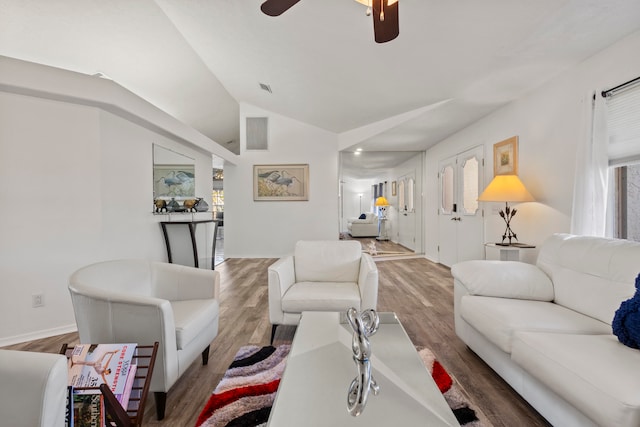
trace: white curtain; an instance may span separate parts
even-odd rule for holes
[[[608,143],[606,99],[601,96],[600,91],[596,91],[594,100],[594,94],[590,93],[584,101],[585,130],[583,140],[578,147],[576,161],[576,174],[574,182],[573,203],[571,223],[571,233],[581,235],[604,236],[611,236],[611,228],[607,223],[608,189],[609,175],[607,147]]]

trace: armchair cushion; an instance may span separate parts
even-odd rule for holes
[[[201,300],[172,301],[171,304],[174,318],[176,334],[176,343],[179,350],[187,348],[192,341],[202,332],[202,325],[214,323],[219,315],[219,307],[215,300],[209,299]]]
[[[554,289],[551,280],[541,269],[534,265],[513,261],[487,261],[471,260],[456,264],[452,267],[451,272],[455,279],[464,285],[470,295],[475,295],[544,301],[552,301],[554,297]]]
[[[345,311],[351,307],[360,310],[361,302],[360,292],[356,283],[338,282],[303,282],[292,285],[282,298],[282,309],[287,312],[301,313],[304,311],[318,311],[321,307],[323,311]]]

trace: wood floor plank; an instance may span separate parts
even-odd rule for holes
[[[471,398],[483,411],[495,427],[549,427],[548,423],[479,358],[456,337],[453,322],[453,281],[448,268],[421,258],[377,261],[380,277],[378,311],[395,311],[414,344],[431,348],[445,367],[458,381]],[[268,345],[271,328],[268,318],[267,269],[276,259],[229,259],[215,268],[221,273],[221,305],[219,334],[211,345],[209,364],[203,367],[198,359],[177,382],[168,394],[166,416],[163,421],[156,421],[153,397],[149,399],[145,413],[144,426],[194,426],[199,413],[240,347],[247,344]],[[62,343],[78,343],[77,333],[71,333],[5,347],[13,349],[57,353]],[[274,344],[289,342],[295,332],[295,327],[281,326],[277,331]]]

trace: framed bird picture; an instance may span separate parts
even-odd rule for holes
[[[254,201],[308,201],[309,197],[309,164],[277,164],[273,165],[253,165]]]
[[[189,165],[185,164],[154,164],[153,170],[154,190],[154,199],[162,197],[166,198],[175,197],[195,197],[195,168],[193,164]]]

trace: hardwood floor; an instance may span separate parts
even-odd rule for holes
[[[453,324],[453,288],[452,279],[448,268],[421,258],[377,262],[380,278],[378,311],[396,311],[414,344],[431,348],[445,368],[455,376],[474,402],[480,407],[494,427],[546,427],[550,425],[456,337]],[[156,421],[153,396],[147,402],[144,426],[194,426],[199,413],[240,346],[250,343],[264,345],[269,344],[270,328],[268,317],[267,268],[275,259],[230,259],[216,267],[221,274],[221,306],[219,335],[212,344],[209,365],[202,366],[199,358],[168,392],[166,414],[164,421]],[[57,353],[62,343],[76,343],[78,338],[76,333],[62,335],[15,345],[6,348]],[[289,341],[295,332],[294,327],[279,327],[274,344]]]

